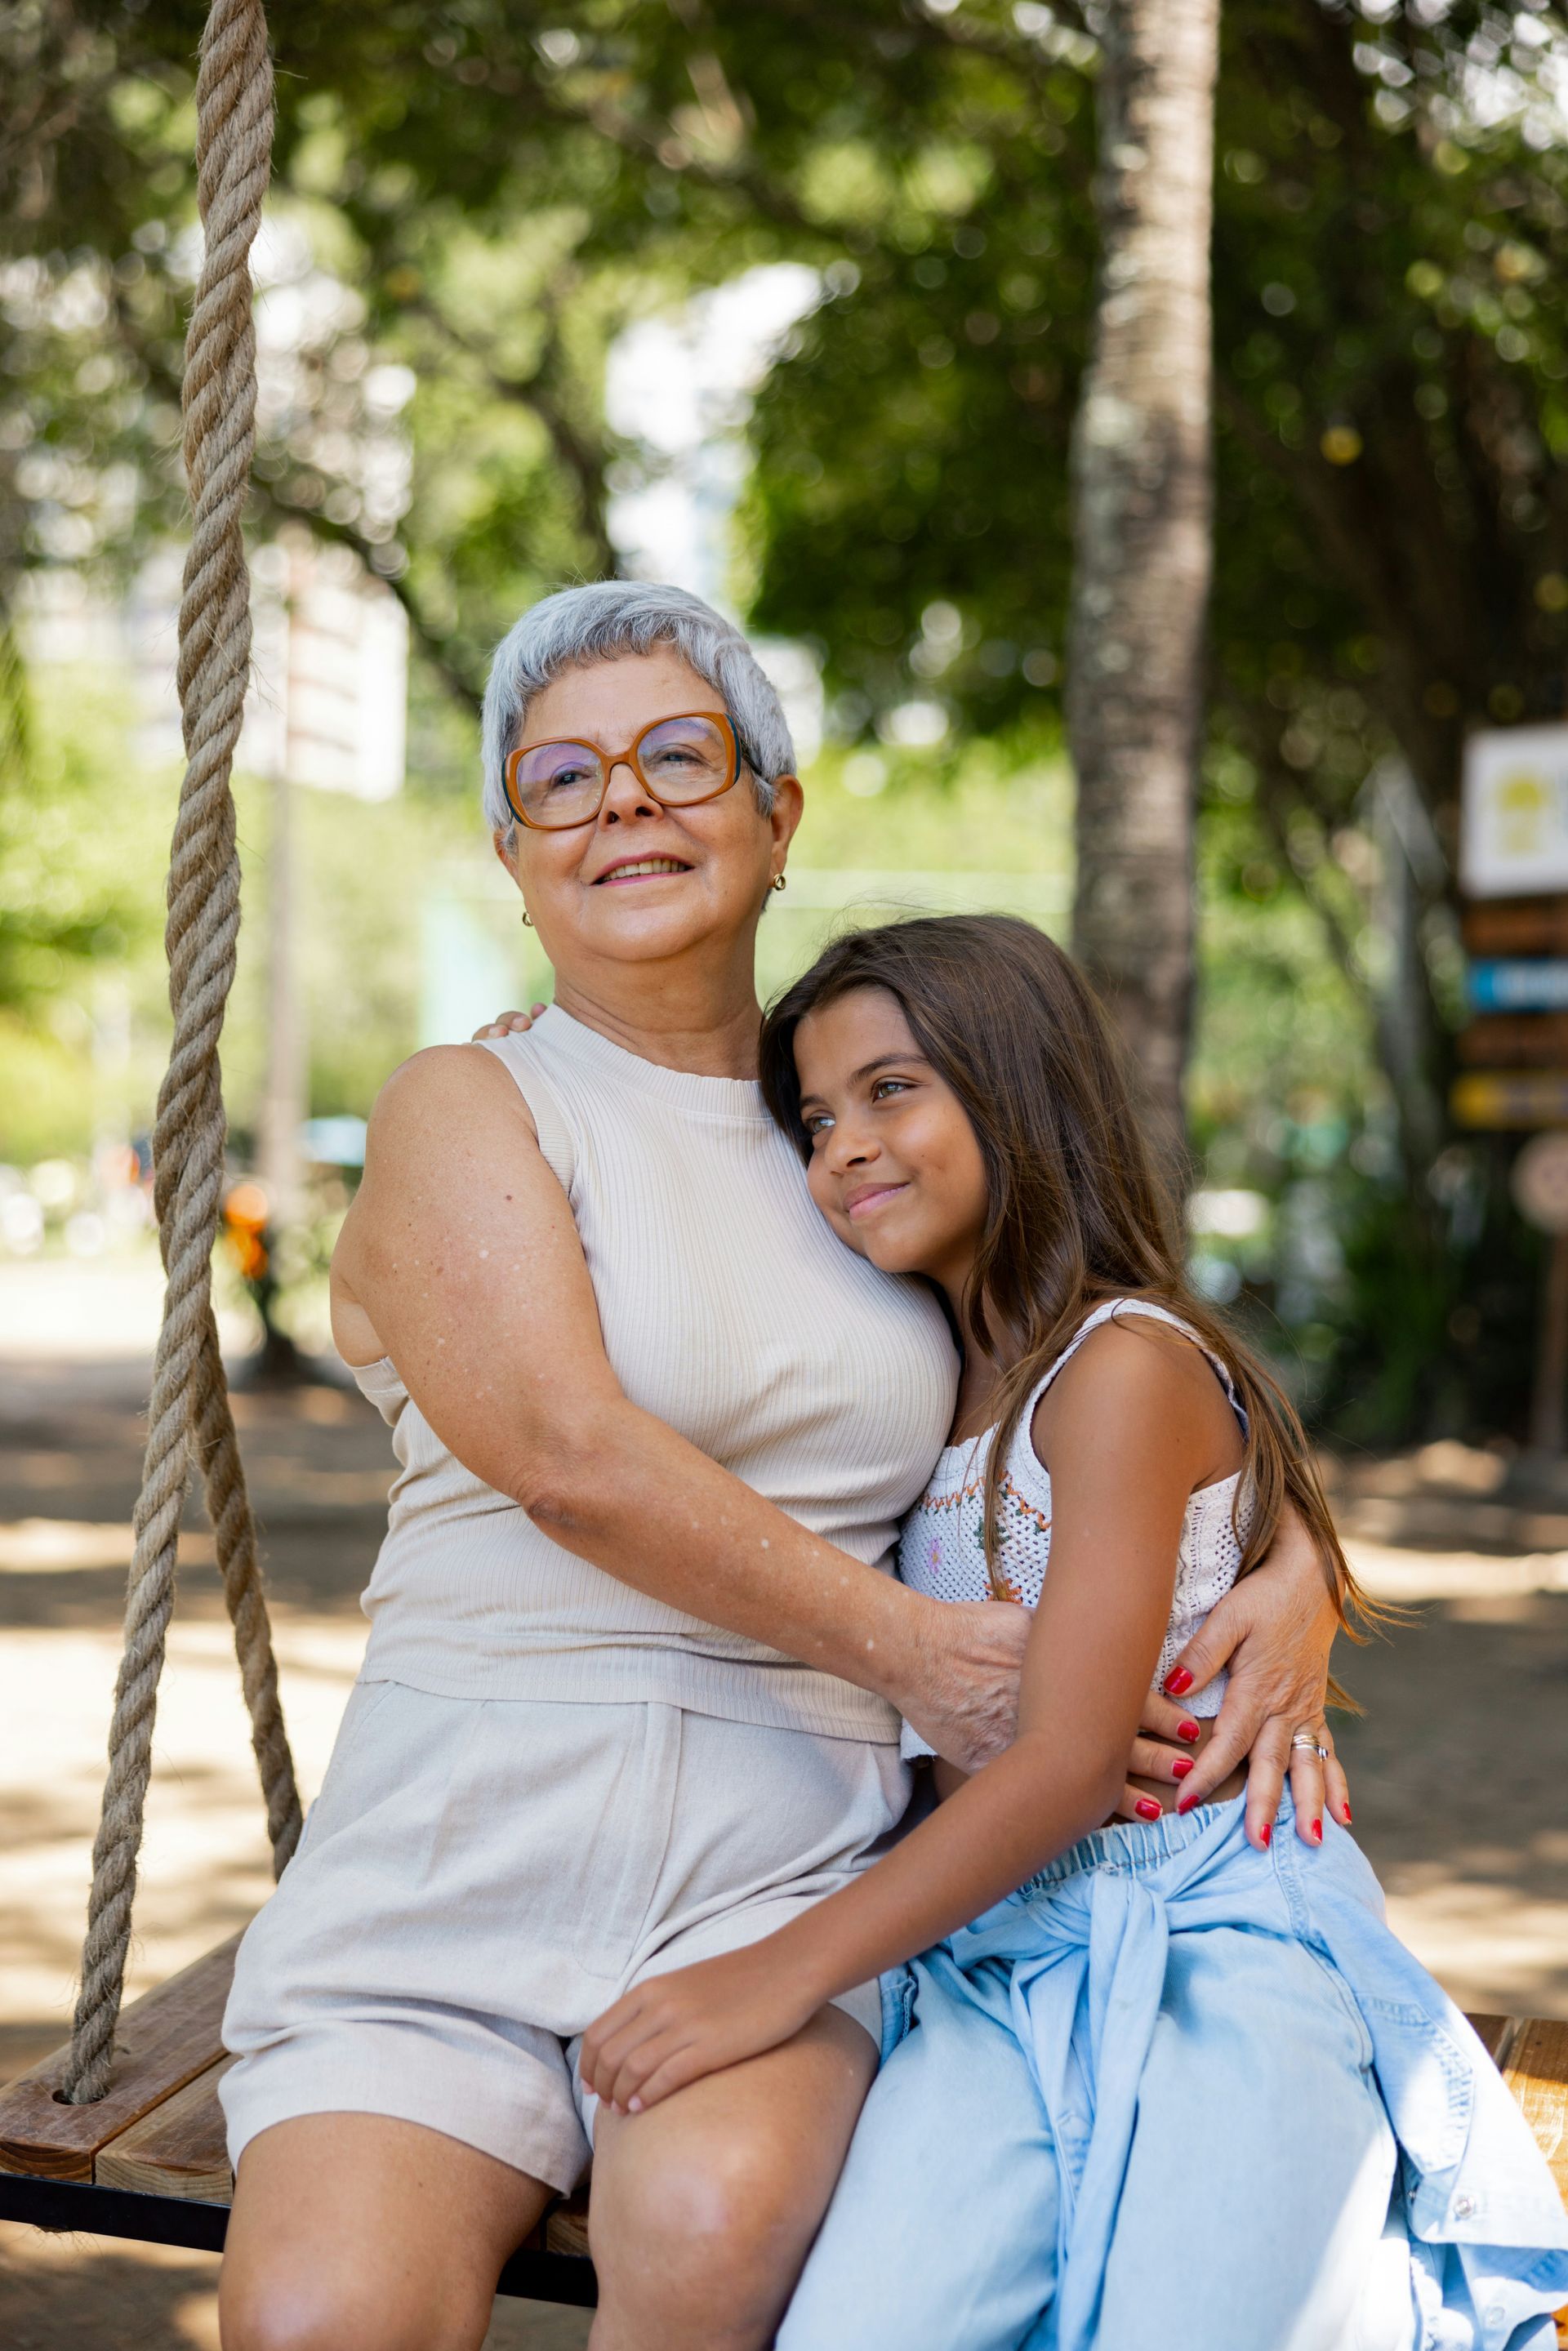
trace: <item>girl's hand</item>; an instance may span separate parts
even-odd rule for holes
[[[1351,1822],[1348,1785],[1324,1720],[1330,1654],[1339,1625],[1317,1550],[1298,1514],[1287,1504],[1266,1559],[1221,1600],[1166,1677],[1165,1691],[1178,1700],[1207,1683],[1227,1664],[1230,1674],[1214,1734],[1184,1786],[1178,1810],[1201,1802],[1244,1760],[1248,1762],[1247,1833],[1260,1850],[1269,1844],[1287,1771],[1291,1779],[1298,1837],[1312,1847],[1322,1844],[1324,1806],[1346,1827]],[[1314,1751],[1291,1744],[1294,1734],[1311,1729],[1329,1753],[1325,1763]]]
[[[1138,1732],[1127,1763],[1128,1781],[1115,1807],[1115,1817],[1125,1820],[1148,1819],[1159,1812],[1172,1810],[1186,1779],[1195,1771],[1203,1728],[1184,1707],[1155,1689],[1144,1701]],[[1148,1787],[1135,1782],[1156,1782],[1169,1792],[1159,1802]]]
[[[528,1013],[513,1010],[506,1012],[474,1032],[471,1041],[501,1037],[513,1033],[526,1033],[547,1008],[543,1003],[535,1003]]]
[[[591,2027],[583,2041],[579,2069],[584,2085],[616,2112],[635,2114],[712,2072],[761,2053],[794,2036],[823,2005],[819,1992],[800,1989],[799,1967],[791,1970],[764,1943],[650,1979],[632,1988]]]

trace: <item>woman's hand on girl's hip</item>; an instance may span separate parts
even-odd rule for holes
[[[1243,1760],[1248,1763],[1247,1824],[1249,1838],[1260,1849],[1270,1843],[1287,1773],[1291,1780],[1298,1837],[1312,1847],[1321,1844],[1325,1805],[1344,1826],[1351,1823],[1348,1786],[1325,1722],[1330,1654],[1339,1621],[1316,1549],[1294,1510],[1287,1505],[1266,1560],[1220,1600],[1165,1679],[1165,1691],[1178,1701],[1207,1684],[1223,1667],[1229,1668],[1226,1694],[1213,1735],[1186,1780],[1177,1807],[1184,1812],[1207,1800]]]
[[[536,1002],[527,1014],[517,1009],[505,1012],[474,1032],[470,1041],[479,1041],[515,1033],[526,1033],[547,1008],[542,1002]]]
[[[714,2072],[759,2054],[792,2038],[823,2005],[818,1992],[801,1990],[799,1972],[781,1966],[765,1943],[646,1980],[631,1990],[593,2024],[584,2038],[580,2063],[581,2080],[612,2111],[633,2115]]]

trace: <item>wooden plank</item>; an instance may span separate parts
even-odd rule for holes
[[[1516,2028],[1516,2020],[1499,2014],[1473,2012],[1467,2015],[1467,2020],[1495,2063],[1499,2062]]]
[[[590,2252],[588,2234],[589,2190],[586,2185],[574,2193],[572,2197],[551,2210],[546,2217],[542,2232],[544,2249],[554,2253],[587,2259]]]
[[[1563,2126],[1568,2107],[1568,2025],[1557,2022],[1472,2013],[1468,2019],[1495,2061],[1501,2061],[1505,2081],[1521,2107],[1552,2168],[1563,2201],[1568,2205],[1568,2133]],[[1555,2315],[1555,2330],[1561,2351],[1568,2351],[1568,2310],[1567,2306]]]
[[[225,2121],[217,2095],[218,2083],[235,2060],[227,2056],[166,2099],[103,2147],[95,2158],[94,2184],[210,2202],[231,2202],[234,2182],[226,2147]]]
[[[1498,956],[1568,954],[1568,896],[1510,900],[1472,900],[1464,907],[1461,919],[1463,945],[1469,955],[1479,956]]]
[[[1552,2020],[1525,2020],[1521,2023],[1507,2055],[1503,2077],[1521,2107],[1565,2200],[1568,2201],[1568,2022]]]
[[[65,2075],[68,2047],[58,2050],[0,2095],[0,2169],[61,2180],[91,2181],[95,2158],[100,2148],[222,2058],[220,2027],[239,1938],[235,1936],[122,2011],[117,2030],[113,2076],[107,2096],[91,2105],[67,2105],[54,2095]]]
[[[8,2222],[72,2234],[94,2235],[216,2253],[223,2252],[230,2216],[227,2206],[77,2182],[63,2182],[0,2172],[0,2225]],[[564,2256],[525,2246],[507,2258],[497,2284],[499,2294],[576,2307],[592,2307],[598,2296],[592,2263],[578,2256]]]
[[[1568,1012],[1524,1012],[1482,1015],[1471,1020],[1457,1040],[1458,1058],[1469,1067],[1568,1067]]]

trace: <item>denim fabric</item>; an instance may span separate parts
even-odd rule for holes
[[[1329,1823],[1321,1851],[1295,1839],[1288,1806],[1268,1855],[1247,1844],[1241,1802],[1101,1832],[916,1964],[916,2022],[875,2083],[835,2198],[778,2343],[781,2351],[1134,2351],[1166,2333],[1220,2351],[1542,2351],[1554,2340],[1548,2312],[1568,2300],[1568,2220],[1523,2118],[1459,2012],[1385,1928],[1377,1883],[1350,1836]]]
[[[906,2036],[913,2022],[916,1984],[913,1968],[906,1965],[885,1972],[880,1979],[881,2021],[880,2060],[883,2064]]]

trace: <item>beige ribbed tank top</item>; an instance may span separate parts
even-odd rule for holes
[[[951,1420],[957,1365],[943,1313],[923,1286],[882,1275],[840,1243],[811,1205],[797,1155],[766,1113],[756,1083],[690,1075],[646,1062],[552,1007],[528,1033],[491,1042],[528,1102],[544,1156],[569,1195],[592,1280],[609,1360],[625,1394],[808,1528],[864,1562],[890,1570],[899,1519],[923,1490]],[[512,1501],[472,1475],[434,1435],[387,1357],[354,1375],[391,1425],[401,1471],[392,1489],[389,1529],[362,1604],[372,1624],[363,1676],[461,1698],[672,1703],[726,1719],[889,1743],[898,1740],[898,1717],[881,1698],[643,1595],[556,1544]]]

